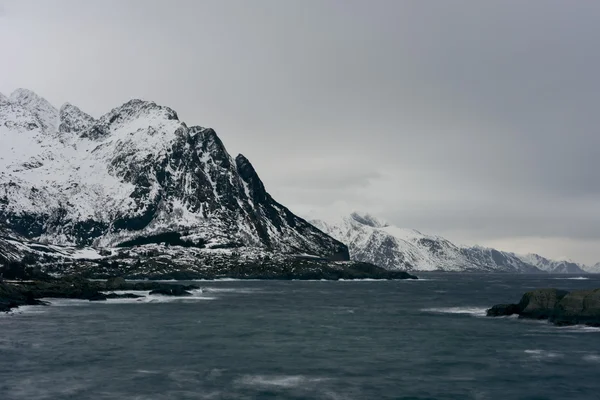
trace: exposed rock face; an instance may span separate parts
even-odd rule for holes
[[[529,318],[542,319],[548,319],[553,313],[553,311],[559,302],[561,300],[569,293],[565,291],[556,289],[541,289],[525,293],[518,306],[520,316]]]
[[[310,221],[320,229],[348,245],[351,258],[358,261],[369,262],[391,270],[424,271],[506,272],[513,273],[538,273],[542,272],[563,273],[585,273],[580,265],[564,261],[553,261],[537,255],[524,256],[479,246],[458,246],[440,236],[424,234],[416,230],[396,227],[368,214],[355,213],[326,221],[316,219]]]
[[[72,276],[61,279],[48,278],[44,280],[30,281],[18,283],[0,283],[0,312],[5,312],[22,305],[48,305],[44,302],[37,299],[42,298],[65,298],[80,299],[92,301],[104,301],[118,298],[137,299],[143,297],[132,293],[118,294],[113,293],[105,294],[101,292],[111,289],[116,290],[147,290],[174,295],[185,295],[189,290],[200,289],[193,284],[188,286],[155,282],[140,282],[132,283],[124,282],[119,285],[120,280],[112,280],[111,282],[91,281],[79,276]]]
[[[0,150],[0,232],[13,238],[0,245],[8,250],[1,257],[9,258],[25,249],[18,242],[30,241],[66,248],[70,246],[102,248],[129,247],[158,243],[203,249],[235,249],[290,254],[306,254],[334,260],[349,260],[347,247],[297,216],[270,196],[249,160],[241,154],[233,160],[214,130],[197,126],[188,127],[172,109],[148,101],[132,100],[96,119],[68,103],[57,110],[43,98],[28,90],[19,89],[9,97],[0,98],[0,140],[10,151]],[[43,255],[64,251],[57,247]]]
[[[580,290],[569,293],[559,302],[555,309],[555,312],[552,319],[554,323],[561,325],[581,324],[594,325],[600,325],[600,288],[593,290]]]
[[[500,316],[509,316],[520,313],[520,307],[516,304],[497,304],[499,305],[494,305],[491,309],[487,310],[487,316],[499,317]]]
[[[518,304],[504,304],[496,305],[487,311],[487,316],[506,316],[516,314],[521,318],[540,319],[547,319],[551,322],[557,325],[569,325],[582,324],[594,326],[600,326],[600,289],[588,290],[580,290],[571,292],[555,289],[538,289],[524,294],[521,300]]]

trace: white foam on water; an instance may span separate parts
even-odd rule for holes
[[[112,291],[104,291],[100,292],[106,295],[112,293],[120,295],[127,294],[133,294],[142,296],[146,296],[149,295],[150,291],[148,290],[145,291],[141,290],[116,290]]]
[[[206,287],[199,289],[207,293],[254,293],[260,290],[261,289],[253,288],[222,288]]]
[[[600,363],[600,355],[594,354],[587,354],[589,355],[585,355],[581,358],[585,361],[593,363]]]
[[[338,279],[337,282],[373,282],[386,281],[390,281],[386,279],[364,278],[362,279]]]
[[[160,295],[156,294],[150,295],[148,291],[117,291],[121,294],[128,293],[142,295],[145,297],[135,298],[126,298],[108,299],[105,301],[93,302],[100,304],[136,304],[159,303],[184,302],[190,302],[214,300],[218,297],[203,295],[202,289],[190,290],[191,296],[176,296]]]
[[[149,295],[150,291],[126,291],[102,292],[107,294],[110,293],[122,294],[129,293],[144,296],[139,298],[124,298],[108,299],[105,301],[96,301],[90,302],[89,300],[81,299],[45,298],[41,299],[41,300],[49,302],[51,306],[65,307],[82,306],[93,304],[107,305],[116,304],[137,304],[158,303],[181,302],[187,302],[211,300],[217,299],[217,297],[203,295],[202,289],[190,290],[191,296],[181,296]],[[31,306],[34,307],[45,307],[43,306]]]
[[[439,279],[420,278],[416,279],[394,279],[394,281],[413,282],[423,282],[434,281],[438,281]]]
[[[246,386],[265,387],[293,388],[298,387],[304,387],[327,380],[327,378],[320,378],[308,377],[301,375],[277,375],[273,376],[259,375],[245,375],[236,382]]]
[[[553,278],[551,279],[558,280],[587,280],[591,279],[588,277],[584,277],[580,276],[578,277],[569,277]]]
[[[41,314],[47,312],[48,306],[38,305],[23,305],[12,309],[8,312],[0,313],[0,317],[10,317],[18,315],[22,315]]]
[[[83,306],[87,305],[90,303],[88,300],[80,299],[55,298],[43,298],[39,300],[41,300],[50,303],[50,306],[60,307],[64,307]]]
[[[548,359],[554,359],[563,357],[563,354],[555,352],[545,350],[537,349],[528,349],[523,352],[532,358],[537,360]]]
[[[441,308],[431,308],[421,309],[421,311],[426,312],[434,313],[451,314],[463,314],[475,316],[480,317],[486,316],[487,308],[475,307],[443,307]]]
[[[257,279],[249,279],[229,278],[219,278],[215,279],[194,279],[189,281],[196,282],[238,282],[259,281],[263,281],[265,280]]]
[[[600,327],[594,327],[582,325],[573,325],[575,326],[558,327],[558,329],[563,330],[567,332],[578,333],[600,333]]]

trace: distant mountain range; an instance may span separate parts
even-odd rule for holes
[[[352,213],[352,214],[327,221],[317,219],[309,220],[316,227],[348,245],[351,258],[376,264],[388,269],[400,269],[408,271],[456,271],[534,273],[538,272],[579,274],[589,272],[600,272],[600,263],[590,267],[572,262],[551,260],[535,254],[523,255],[477,246],[459,246],[440,236],[426,235],[416,230],[399,228],[388,224],[384,221],[368,214]]]
[[[8,97],[0,95],[0,264],[25,263],[34,264],[51,273],[84,273],[96,276],[122,275],[140,277],[176,276],[181,277],[240,276],[326,278],[361,276],[403,276],[382,270],[379,266],[391,271],[423,271],[548,272],[581,273],[585,270],[600,272],[600,266],[590,268],[570,262],[549,260],[536,255],[522,256],[486,248],[457,246],[442,237],[425,235],[417,231],[396,228],[368,215],[353,214],[335,221],[306,221],[272,198],[249,160],[242,155],[232,158],[213,129],[186,125],[172,109],[148,101],[131,100],[96,119],[68,103],[57,109],[42,97],[28,90],[18,89]]]

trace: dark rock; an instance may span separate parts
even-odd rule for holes
[[[0,266],[0,277],[5,279],[16,280],[44,279],[50,278],[49,276],[41,271],[39,267],[35,267],[28,265],[29,263],[26,257],[22,262],[12,262],[5,264],[7,265]]]
[[[127,283],[123,277],[112,277],[108,279],[107,278],[106,285],[105,283],[107,289],[110,290],[119,290],[124,287],[125,287]]]
[[[23,305],[47,305],[47,303],[36,299],[33,293],[28,290],[18,285],[7,284],[5,283],[0,283],[0,312],[7,312],[16,307]]]
[[[564,325],[583,324],[595,326],[600,326],[600,288],[593,290],[580,290],[569,293],[558,303],[550,320],[558,325]]]
[[[566,291],[555,289],[540,289],[526,293],[522,298],[519,304],[502,304],[496,305],[487,311],[487,315],[492,317],[499,316],[517,314],[522,318],[541,319],[547,319],[551,322],[557,325],[571,325],[582,324],[592,326],[600,326],[600,289],[574,291],[570,293]]]
[[[487,310],[487,316],[497,317],[500,316],[508,316],[516,314],[519,314],[520,310],[519,306],[515,304],[500,304],[492,306],[492,308]]]
[[[116,299],[120,298],[131,299],[143,298],[145,296],[138,295],[131,293],[118,294],[114,293],[110,293],[104,296],[108,299]]]
[[[87,299],[90,301],[105,301],[107,300],[107,296],[101,293],[97,293],[92,295]]]
[[[558,302],[565,297],[568,293],[567,291],[550,288],[551,289],[539,289],[525,293],[518,305],[520,317],[535,319],[547,319],[551,317]]]

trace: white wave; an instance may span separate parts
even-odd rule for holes
[[[487,308],[475,307],[443,307],[441,308],[432,308],[420,309],[424,312],[450,314],[463,314],[475,316],[479,317],[486,316]]]
[[[189,281],[196,282],[237,282],[262,281],[267,281],[269,280],[255,279],[250,279],[230,278],[219,278],[215,279],[194,279]]]
[[[154,294],[150,295],[150,291],[125,291],[103,292],[106,293],[112,293],[121,294],[130,293],[145,297],[133,298],[124,298],[108,299],[105,301],[98,301],[90,302],[89,300],[79,299],[47,298],[41,299],[50,303],[50,306],[68,307],[77,306],[83,306],[93,304],[134,304],[157,303],[180,302],[184,302],[210,300],[215,300],[217,297],[203,295],[202,289],[190,290],[191,296],[171,296]]]
[[[361,282],[386,281],[390,281],[386,279],[364,278],[362,279],[339,279],[336,281],[341,282]]]
[[[133,294],[142,296],[146,296],[149,295],[150,291],[149,290],[143,291],[145,290],[116,290],[112,291],[106,291],[100,292],[104,294],[108,294],[112,293],[120,295],[127,294]]]
[[[39,300],[41,300],[49,303],[50,306],[61,307],[84,306],[90,303],[88,300],[80,299],[57,298],[43,298]]]
[[[600,327],[594,327],[582,325],[576,325],[572,326],[560,327],[557,329],[563,330],[567,332],[578,333],[600,333]]]
[[[583,356],[583,360],[589,362],[596,363],[600,363],[600,356],[596,354],[590,354]]]
[[[254,293],[260,290],[261,289],[253,288],[220,288],[208,287],[204,287],[200,289],[204,292],[211,293]]]
[[[188,302],[212,300],[218,299],[216,297],[203,295],[203,291],[200,289],[190,291],[191,296],[171,296],[154,294],[150,295],[149,291],[145,292],[138,291],[130,292],[125,291],[124,293],[130,293],[143,295],[144,297],[130,299],[126,298],[108,299],[105,301],[95,302],[101,304],[135,304],[158,303],[183,302]]]
[[[24,305],[14,308],[9,311],[4,313],[0,313],[0,317],[6,316],[10,317],[11,316],[20,315],[41,314],[47,312],[47,306],[39,305]]]
[[[546,359],[552,359],[559,358],[563,357],[563,354],[555,352],[545,350],[537,349],[528,349],[523,352],[528,355],[532,358],[537,360]]]
[[[305,387],[328,379],[326,378],[313,378],[300,375],[281,375],[277,376],[255,375],[246,375],[239,379],[238,383],[248,386],[267,387],[292,388],[299,387]]]
[[[438,281],[438,279],[420,278],[416,279],[394,279],[394,281],[417,282],[423,282],[434,281]]]
[[[578,277],[569,277],[553,278],[551,279],[558,280],[588,280],[591,278],[587,277],[580,276]]]

